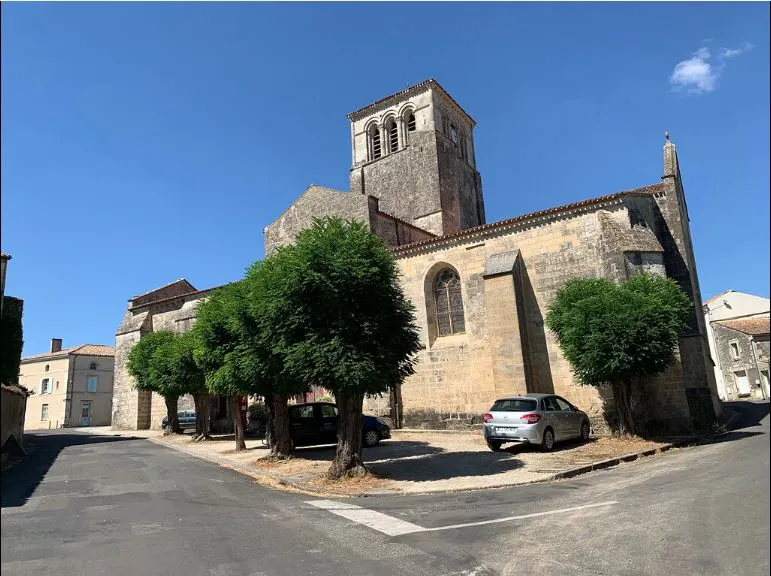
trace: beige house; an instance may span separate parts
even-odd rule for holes
[[[102,426],[111,424],[114,359],[114,349],[108,346],[88,344],[62,349],[62,339],[52,339],[49,353],[23,357],[21,361],[19,384],[33,393],[27,400],[25,420],[25,430],[86,426]]]

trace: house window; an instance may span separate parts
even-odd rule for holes
[[[389,140],[389,151],[394,152],[398,150],[398,131],[396,123],[392,118],[387,125],[387,128]]]
[[[445,269],[438,274],[434,286],[434,296],[438,336],[443,336],[465,332],[465,323],[460,278],[455,270]]]
[[[95,362],[91,362],[89,368],[89,369],[93,371],[97,369],[97,364]]]
[[[408,132],[416,131],[416,122],[414,114],[412,111],[408,111],[405,118]]]
[[[87,381],[87,391],[90,393],[94,393],[97,391],[97,387],[98,377],[96,376],[88,376]]]
[[[46,372],[48,372],[50,367],[48,364],[46,364],[44,370]]]
[[[49,405],[47,404],[42,404],[41,409],[41,421],[47,421],[49,417]]]
[[[43,394],[47,394],[52,392],[51,386],[51,382],[49,378],[45,378],[41,380],[40,389],[40,393]]]
[[[455,126],[451,124],[450,127],[450,139],[451,139],[453,143],[457,145],[458,141],[458,136],[457,131]]]
[[[738,341],[733,341],[729,343],[729,346],[732,359],[736,360],[740,359],[740,350],[739,348]]]

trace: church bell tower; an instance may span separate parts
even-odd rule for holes
[[[443,235],[484,224],[485,216],[480,173],[476,169],[473,130],[476,123],[435,80],[429,79],[375,102],[348,115],[351,125],[353,165],[350,172],[350,191],[378,197],[380,210],[437,235]]]

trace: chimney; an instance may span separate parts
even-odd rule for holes
[[[60,338],[53,338],[51,339],[50,348],[50,353],[53,353],[61,351],[62,347],[62,339]]]

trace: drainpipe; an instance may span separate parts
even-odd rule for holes
[[[65,418],[65,427],[71,426],[72,407],[74,391],[74,380],[76,356],[72,355],[69,355],[71,362],[68,372],[67,391],[65,397],[69,399],[69,404],[67,416]]]

